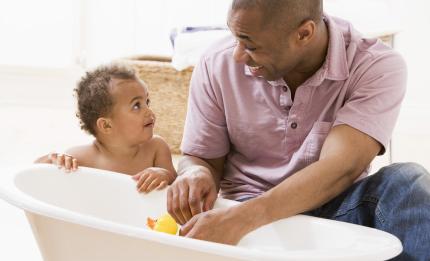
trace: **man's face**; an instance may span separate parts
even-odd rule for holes
[[[233,55],[236,62],[245,64],[249,66],[251,73],[255,76],[260,76],[268,80],[276,80],[284,77],[297,65],[299,56],[294,45],[294,41],[291,38],[292,33],[288,33],[286,29],[281,29],[281,26],[270,25],[264,26],[263,13],[255,8],[250,9],[240,9],[235,11],[231,11],[229,15],[228,24],[231,31],[236,38],[237,42]]]

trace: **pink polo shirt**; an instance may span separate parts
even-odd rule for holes
[[[405,92],[407,71],[405,63],[400,55],[376,39],[365,39],[346,21],[337,18],[325,16],[329,31],[329,45],[326,60],[322,67],[296,90],[293,103],[289,89],[283,78],[272,82],[252,75],[246,65],[234,63],[233,54],[235,39],[231,36],[224,39],[203,55],[199,64],[195,67],[192,78],[184,134],[181,147],[183,153],[209,159],[226,155],[225,172],[221,182],[221,195],[226,198],[237,200],[243,198],[256,196],[272,188],[296,172],[318,160],[323,143],[332,127],[341,124],[346,124],[369,135],[386,147],[390,139]]]

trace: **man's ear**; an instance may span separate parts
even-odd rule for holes
[[[316,26],[315,22],[311,20],[307,20],[301,24],[297,31],[297,38],[298,42],[300,42],[305,45],[313,38],[315,34]]]
[[[96,124],[97,130],[101,133],[106,134],[110,134],[112,130],[112,124],[111,120],[107,118],[102,117],[97,119]]]

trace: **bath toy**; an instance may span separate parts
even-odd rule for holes
[[[176,234],[178,230],[178,226],[175,220],[169,214],[165,214],[163,215],[157,219],[147,218],[147,226],[151,229],[155,231],[176,235]]]

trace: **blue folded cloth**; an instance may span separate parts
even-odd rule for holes
[[[170,40],[173,48],[175,47],[175,40],[179,33],[191,33],[205,31],[223,30],[227,30],[229,29],[225,26],[195,26],[197,27],[190,26],[186,26],[188,27],[179,28],[175,28],[171,30],[170,36]]]

